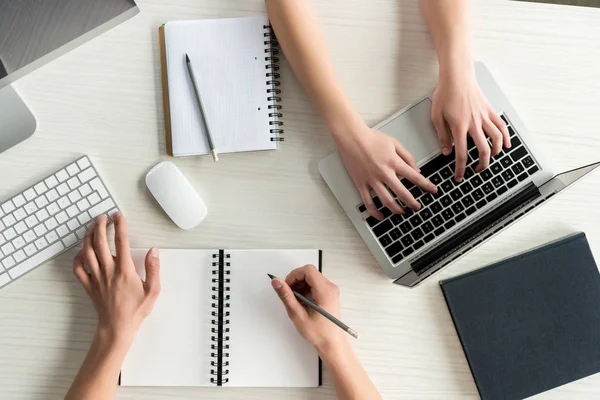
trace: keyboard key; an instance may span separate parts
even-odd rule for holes
[[[438,171],[448,164],[453,161],[454,157],[453,152],[450,156],[445,156],[441,154],[437,156],[433,159],[421,167],[421,174],[426,177],[428,177],[432,174]]]
[[[503,166],[506,168],[510,167],[510,164],[511,166],[513,162],[511,158],[507,155],[508,156],[503,157],[500,162],[502,165]]]
[[[511,130],[513,129],[509,127],[509,131],[512,131],[511,134],[511,148],[506,150],[508,150],[511,151],[521,145],[521,141],[514,133],[514,131]]]
[[[498,195],[502,195],[504,193],[508,190],[505,186],[501,186],[503,187],[498,188],[496,192],[497,192]]]
[[[45,237],[45,238],[48,242],[49,243],[53,243],[59,239],[57,234],[55,233],[57,232],[51,231],[53,232],[49,232]]]
[[[401,240],[402,244],[406,247],[410,246],[414,241],[412,237],[409,235],[405,235]]]
[[[454,184],[449,180],[447,180],[442,183],[441,188],[447,193],[450,191],[454,188]]]
[[[483,170],[480,174],[482,178],[484,181],[488,181],[491,177],[492,179],[493,174],[488,167],[487,169]]]
[[[442,187],[438,187],[436,193],[432,194],[432,196],[434,199],[438,199],[446,193]]]
[[[48,212],[44,209],[40,210],[35,214],[35,215],[39,221],[43,221],[49,217],[49,216]]]
[[[90,205],[87,199],[83,199],[77,204],[81,211],[82,211],[90,207]],[[379,211],[383,214],[384,218],[387,218],[392,215],[392,212],[386,207],[382,207]]]
[[[456,222],[460,222],[466,218],[466,217],[465,213],[461,213],[455,216],[457,217],[455,218]]]
[[[5,269],[9,269],[10,268],[16,264],[12,256],[9,256],[3,260],[2,263]]]
[[[84,238],[86,231],[87,230],[83,227],[76,230],[75,233],[78,239],[80,239],[80,240]]]
[[[58,171],[55,175],[59,182],[63,182],[67,180],[69,176],[65,169]]]
[[[393,242],[388,234],[386,234],[379,238],[379,241],[384,248],[391,244]]]
[[[63,241],[65,247],[69,247],[76,243],[78,241],[75,235],[74,234],[70,234],[65,237],[64,237],[62,241]]]
[[[81,199],[81,196],[79,192],[78,191],[74,191],[68,194],[68,198],[71,203],[75,203]]]
[[[15,279],[20,276],[36,267],[40,264],[55,256],[64,250],[64,247],[61,242],[56,242],[56,243],[48,247],[36,254],[25,260],[21,263],[12,269],[8,272],[12,279]]]
[[[55,176],[51,176],[44,181],[47,187],[50,188],[54,188],[57,184],[58,186],[58,181]]]
[[[492,193],[490,194],[486,197],[486,199],[489,203],[490,202],[497,198],[499,196],[495,193]]]
[[[26,201],[23,195],[20,194],[16,196],[12,199],[13,204],[14,204],[16,208],[23,206],[26,202]]]
[[[400,227],[401,231],[406,234],[412,230],[412,226],[410,225],[408,221],[407,221],[400,225]]]
[[[491,165],[489,169],[491,170],[494,175],[496,175],[502,171],[502,167],[501,164],[497,163],[495,163]]]
[[[510,153],[510,155],[514,162],[515,161],[519,160],[522,158],[527,155],[527,150],[522,146],[518,148]],[[526,165],[525,163],[525,159],[524,162],[525,166]]]
[[[489,182],[482,186],[483,193],[487,195],[488,194],[493,192],[494,190],[494,188],[492,184]]]
[[[62,197],[56,202],[61,210],[63,210],[70,206],[72,204],[68,197],[66,196]]]
[[[69,230],[65,224],[61,225],[56,229],[56,231],[59,237],[63,237],[67,235],[69,232]]]
[[[423,192],[419,187],[415,186],[409,191],[414,198],[416,199],[423,194]]]
[[[392,258],[392,262],[393,264],[397,264],[405,257],[401,254],[398,254],[396,257]]]
[[[5,202],[1,207],[5,214],[6,212],[6,214],[10,213],[15,210],[16,207],[14,205],[10,199],[9,201]]]
[[[451,208],[455,214],[462,212],[464,210],[464,206],[459,202],[452,204]]]
[[[452,200],[448,194],[440,199],[440,203],[444,208],[448,207],[452,204]]]
[[[47,220],[46,220],[44,224],[48,230],[52,230],[55,229],[58,225],[58,224],[55,218],[51,217]]]
[[[366,206],[363,204],[361,204],[358,208],[359,212],[362,213],[366,212]],[[90,197],[93,196],[97,196],[94,198],[98,198],[99,200],[99,196],[95,193],[93,193]],[[89,200],[91,204],[90,198],[88,197],[88,202]],[[96,203],[91,203],[93,204],[95,204]]]
[[[470,156],[472,160],[477,160],[479,156],[478,149],[475,147],[469,151],[469,156]]]
[[[92,165],[87,157],[83,157],[77,161],[77,164],[80,169],[83,170],[88,167]]]
[[[22,221],[21,221],[15,225],[14,228],[19,235],[26,231],[27,229],[27,225]]]
[[[510,181],[505,184],[509,187],[507,188],[511,188],[517,185],[518,183],[519,182],[515,179],[514,179]]]
[[[80,186],[80,182],[76,176],[74,176],[67,181],[67,184],[71,190],[73,190]]]
[[[75,231],[80,225],[77,219],[75,218],[74,218],[66,223],[70,231]]]
[[[396,240],[400,238],[402,235],[402,234],[398,228],[393,228],[395,229],[391,230],[389,234],[392,239],[392,240]]]
[[[30,215],[37,211],[38,209],[38,208],[34,201],[27,203],[24,207],[25,210],[28,215]]]
[[[453,218],[454,216],[454,214],[451,209],[446,209],[442,211],[441,216],[445,219],[443,220],[447,221]]]
[[[456,225],[456,222],[453,220],[451,220],[447,222],[444,226],[446,229],[450,229],[452,227]]]
[[[46,211],[50,214],[48,215],[54,215],[60,211],[60,209],[57,203],[53,203],[46,207]]]
[[[37,194],[37,195],[41,195],[47,191],[48,189],[44,182],[40,182],[34,186],[34,189]]]
[[[402,185],[408,190],[409,190],[414,186],[415,186],[414,184],[405,178],[404,177],[401,181]]]
[[[12,226],[16,221],[12,214],[9,214],[2,219],[4,226],[9,227],[7,226]]]
[[[35,234],[39,237],[44,235],[47,231],[45,224],[38,224],[34,229]]]
[[[509,124],[507,119],[504,114],[500,114],[500,116],[506,125],[508,125]]]
[[[475,206],[472,206],[470,207],[465,210],[465,214],[468,216],[469,216],[476,212],[476,210]]]
[[[44,249],[48,244],[44,237],[40,237],[42,238],[37,239],[34,243],[37,249],[40,250]]]
[[[23,238],[25,239],[26,243],[30,243],[36,239],[37,237],[35,234],[33,230],[29,230],[23,234]]]
[[[433,184],[437,186],[438,185],[442,182],[442,179],[438,173],[434,173],[429,179]]]
[[[418,240],[420,241],[416,241],[413,246],[414,249],[417,250],[423,246],[424,245],[424,241],[422,240]]]
[[[23,208],[19,208],[13,212],[13,217],[17,220],[15,221],[20,221],[24,219],[27,215],[27,214]]]
[[[34,244],[28,244],[24,249],[26,255],[30,257],[31,256],[37,252],[37,249]]]
[[[439,227],[440,226],[444,223],[444,221],[440,215],[436,215],[431,221],[435,227]]]
[[[390,219],[394,225],[399,225],[403,220],[402,215],[394,214]]]
[[[501,175],[505,181],[508,181],[514,178],[514,174],[510,169],[506,169],[508,170],[503,171]]]
[[[431,194],[429,193],[427,193],[421,197],[420,200],[422,204],[422,205],[427,206],[433,202],[434,200]]]
[[[417,215],[416,215],[411,218],[410,219],[411,224],[414,228],[422,223],[422,219]]]
[[[63,195],[67,194],[70,190],[66,183],[62,183],[55,189],[58,191],[59,195],[63,196]]]
[[[431,222],[425,222],[421,227],[421,228],[425,234],[430,233],[434,228]]]
[[[80,170],[76,163],[73,163],[66,167],[66,170],[70,176],[73,176],[77,174]]]
[[[0,249],[5,256],[7,256],[14,252],[15,250],[15,249],[12,243],[10,242],[2,246]]]
[[[65,211],[62,211],[57,214],[56,215],[55,217],[60,225],[67,221],[69,217],[68,216]]]
[[[472,191],[473,189],[469,182],[466,182],[462,185],[461,185],[460,189],[465,195]]]
[[[45,196],[41,196],[37,198],[36,197],[35,202],[36,206],[41,209],[42,208],[49,204],[48,201]]]
[[[375,218],[371,216],[367,217],[366,221],[368,224],[368,225],[372,227],[379,223],[380,221]]]
[[[87,169],[77,175],[78,178],[81,183],[84,183],[96,176],[95,171],[94,172],[93,168],[87,168]]]
[[[72,205],[66,210],[69,217],[73,217],[79,214],[79,211],[75,205]]]
[[[435,237],[434,233],[431,233],[427,235],[423,238],[423,241],[426,243],[428,243],[434,239]]]
[[[439,173],[443,179],[448,179],[452,177],[453,176],[453,172],[450,168],[446,167],[447,168],[443,168]]]
[[[421,220],[425,221],[432,217],[433,214],[432,213],[429,209],[423,209],[419,212],[419,216],[423,219]]]
[[[393,225],[389,220],[385,220],[373,228],[373,232],[377,238],[381,236],[390,230],[393,229]]]
[[[406,248],[408,249],[405,249],[403,253],[401,254],[405,257],[406,257],[413,253],[415,251],[411,248]]]
[[[37,196],[33,188],[29,188],[22,194],[24,195],[26,200],[29,201],[30,201],[36,197]]]
[[[524,168],[520,161],[519,162],[512,166],[512,171],[517,175],[523,172],[524,170]]]
[[[484,194],[482,190],[480,189],[476,189],[478,190],[473,191],[472,196],[475,201],[477,201],[483,198],[484,196]]]
[[[465,170],[464,177],[465,180],[467,180],[474,176],[474,171],[469,167],[468,166]]]
[[[15,258],[16,263],[18,263],[22,261],[26,258],[26,254],[25,254],[24,250],[19,250],[13,254],[14,260]]]
[[[476,175],[469,181],[471,185],[475,188],[481,185],[483,182],[482,178],[478,175]]]
[[[468,208],[469,207],[474,204],[474,201],[470,195],[466,195],[462,200],[463,205]]]
[[[500,176],[497,176],[492,179],[492,184],[493,184],[495,188],[497,188],[503,185],[504,181],[503,180]]]
[[[538,171],[540,169],[536,166],[534,166],[527,171],[529,175],[532,175]]]
[[[526,169],[534,165],[533,158],[532,160],[531,156],[527,156],[522,162]]]
[[[9,241],[15,238],[17,235],[16,230],[15,232],[14,228],[11,227],[9,228],[3,232],[4,238]]]
[[[379,196],[375,196],[374,198],[373,196],[373,201],[375,205],[378,209],[383,207],[383,203],[381,201],[378,197]],[[97,190],[96,187],[95,189]]]
[[[525,180],[526,178],[527,180],[528,174],[525,172],[523,173],[517,177],[517,180],[520,182]]]
[[[479,209],[484,207],[487,203],[488,202],[484,199],[480,200],[480,201],[476,203],[476,207]]]
[[[451,196],[453,200],[458,201],[463,196],[460,190],[460,189],[457,188],[450,192],[450,196]]]
[[[385,250],[389,257],[393,257],[402,251],[404,247],[403,246],[400,242],[395,242],[390,246],[385,249]]]

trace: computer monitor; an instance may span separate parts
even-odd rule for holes
[[[139,12],[134,0],[0,0],[0,153],[31,136],[35,132],[36,124],[34,116],[10,85],[18,79],[49,62],[130,18]]]

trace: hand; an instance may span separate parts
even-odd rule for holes
[[[491,156],[498,154],[502,149],[502,144],[509,149],[510,145],[509,133],[505,124],[489,103],[480,89],[475,78],[474,72],[470,72],[460,75],[449,72],[441,72],[438,86],[434,93],[432,109],[432,119],[438,135],[443,154],[448,155],[452,152],[452,140],[454,144],[456,157],[455,180],[460,182],[464,176],[467,160],[467,134],[472,138],[479,152],[479,162],[475,172],[480,172],[489,166]],[[490,137],[492,141],[491,151],[486,139],[486,135]]]
[[[404,214],[404,208],[396,202],[391,194],[390,189],[405,205],[414,210],[418,210],[421,206],[400,181],[400,177],[404,177],[426,191],[433,193],[437,192],[436,186],[427,179],[421,175],[413,157],[395,138],[369,128],[362,124],[358,129],[344,136],[338,135],[344,140],[337,140],[341,157],[370,215],[378,219],[382,219],[383,215],[376,207],[371,196],[371,188],[375,191],[382,202],[393,214]]]
[[[285,280],[278,278],[272,279],[272,285],[283,303],[289,316],[299,333],[316,348],[320,355],[335,344],[346,343],[345,333],[340,328],[311,308],[305,307],[293,294],[292,289],[312,300],[322,308],[340,320],[340,295],[339,288],[318,271],[314,265],[306,265],[289,273]]]
[[[131,344],[143,320],[149,315],[160,292],[159,270],[160,266],[157,249],[153,248],[148,252],[145,259],[146,277],[145,283],[138,275],[131,257],[125,219],[120,212],[114,215],[116,257],[112,256],[107,237],[107,218],[103,215],[98,218],[95,225],[86,232],[83,243],[83,248],[77,255],[74,260],[73,272],[91,298],[98,315],[98,335],[122,342],[127,346]],[[84,264],[89,270],[89,274],[84,267]]]

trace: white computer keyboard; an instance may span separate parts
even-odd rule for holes
[[[0,288],[8,284],[47,261],[81,242],[87,229],[98,215],[105,214],[109,216],[118,211],[118,207],[87,156],[83,157],[59,170],[3,203],[0,203]]]

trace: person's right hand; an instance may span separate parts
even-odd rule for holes
[[[306,265],[289,273],[285,280],[278,278],[273,279],[271,283],[284,305],[291,320],[300,334],[315,347],[321,355],[335,344],[346,343],[345,337],[346,333],[333,323],[311,308],[305,307],[293,294],[292,289],[312,300],[322,308],[340,320],[340,295],[339,288],[318,271],[314,265]]]
[[[338,144],[340,154],[345,166],[355,185],[369,214],[378,219],[382,219],[384,215],[377,209],[371,196],[371,188],[375,191],[382,203],[394,214],[404,214],[403,208],[393,199],[390,190],[406,205],[413,210],[418,210],[421,206],[401,182],[401,177],[405,178],[418,186],[426,192],[437,193],[437,187],[427,179],[421,175],[413,157],[402,145],[398,140],[374,129],[369,128],[361,122],[360,126],[345,135],[339,135]]]

